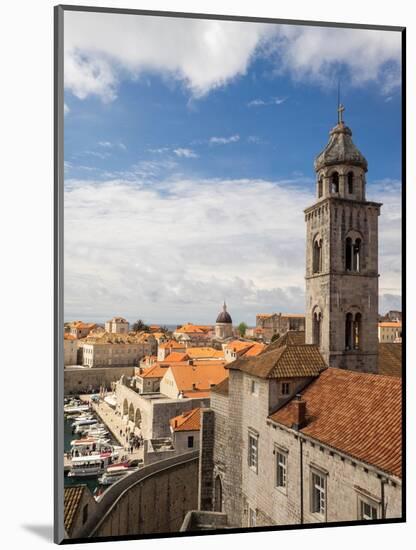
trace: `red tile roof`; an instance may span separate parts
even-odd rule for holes
[[[306,402],[306,425],[299,430],[304,434],[357,459],[398,477],[402,475],[402,390],[400,378],[374,374],[358,373],[329,367],[300,394]],[[294,424],[292,401],[270,416],[273,421],[290,427]]]
[[[326,367],[325,363],[317,347],[313,345],[287,345],[279,347],[270,351],[266,351],[254,357],[242,357],[226,366],[230,369],[240,370],[249,374],[262,378],[280,378],[309,377],[318,376]]]
[[[402,377],[402,343],[379,343],[378,364],[378,373],[385,375]]]
[[[158,364],[155,365],[144,369],[140,375],[143,378],[163,378],[163,377],[167,371],[168,366],[167,365],[164,367]]]
[[[203,365],[172,365],[170,368],[178,389],[178,391],[190,392],[193,391],[205,392],[210,390],[212,385],[216,385],[223,380],[228,377],[228,371],[225,369],[223,364],[214,364],[210,361]]]
[[[200,430],[200,408],[196,408],[186,412],[181,415],[175,417],[170,420],[170,424],[172,428],[175,432],[182,431],[193,431]]]
[[[187,361],[190,357],[186,354],[188,353],[180,352],[172,352],[165,358],[164,362],[182,362]]]

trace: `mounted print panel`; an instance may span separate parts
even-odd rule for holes
[[[394,28],[62,6],[55,8],[56,52],[55,78],[56,168],[56,304],[55,541],[61,543],[238,532],[242,531],[405,521],[404,501],[402,347],[405,320],[402,299],[402,239],[404,120],[402,99],[404,28]]]

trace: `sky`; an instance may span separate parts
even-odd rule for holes
[[[345,121],[352,130],[354,142],[368,160],[367,198],[383,203],[379,224],[379,312],[401,308],[401,34],[391,31],[361,30],[82,12],[65,12],[64,94],[65,106],[64,143],[65,171],[64,214],[64,289],[65,319],[103,321],[117,314],[151,323],[213,323],[225,299],[234,322],[255,325],[255,313],[278,312],[304,313],[305,236],[304,209],[314,202],[315,182],[313,159],[327,144],[329,131],[337,123],[337,90],[339,81]]]

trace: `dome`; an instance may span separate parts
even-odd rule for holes
[[[232,319],[230,315],[227,311],[227,307],[225,301],[224,303],[223,307],[223,311],[221,311],[217,317],[216,322],[217,323],[223,323],[232,324]]]
[[[314,165],[316,171],[328,166],[340,164],[348,164],[362,167],[367,172],[367,161],[358,149],[357,149],[352,140],[352,132],[350,128],[346,126],[344,122],[341,119],[336,126],[331,130],[329,142],[323,151],[316,157]]]

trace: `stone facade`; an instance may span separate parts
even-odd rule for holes
[[[75,337],[70,334],[64,334],[64,366],[75,365],[77,364],[78,341]]]
[[[121,375],[132,376],[134,372],[134,367],[118,367],[96,368],[93,369],[85,367],[78,366],[76,367],[66,367],[64,370],[64,391],[65,395],[72,394],[89,393],[93,391],[97,392],[103,386],[110,390],[112,384],[120,379]]]
[[[114,317],[114,318],[108,321],[106,321],[105,326],[105,331],[111,333],[127,334],[129,331],[129,322],[125,319],[121,317]]]
[[[192,398],[170,399],[161,393],[147,394],[140,394],[129,386],[129,379],[121,379],[116,386],[116,398],[117,402],[116,411],[132,429],[137,429],[144,439],[171,438],[170,423],[170,419],[183,413],[199,407],[208,407],[210,402],[210,398]]]
[[[268,419],[270,410],[278,409],[288,398],[279,394],[280,381],[255,379],[257,386],[254,394],[252,390],[253,377],[236,370],[231,370],[228,396],[213,390],[211,406],[213,412],[214,442],[212,477],[211,510],[226,512],[229,526],[239,527],[277,525],[340,521],[353,521],[361,519],[361,501],[369,504],[376,510],[377,518],[401,518],[401,480],[371,465],[364,463],[295,430],[284,427]],[[325,514],[313,513],[313,501],[312,472],[320,473],[325,478]],[[284,488],[277,486],[277,452],[286,457],[286,484]],[[256,467],[249,461],[251,437],[255,437],[257,448]],[[298,378],[292,389],[292,397],[306,385],[308,380]],[[214,489],[218,479],[221,483],[221,491]],[[230,449],[239,449],[239,453],[230,453]],[[202,440],[202,449],[206,443]],[[211,444],[209,439],[208,450]]]
[[[381,204],[366,200],[365,192],[367,163],[352,143],[350,131],[342,121],[331,132],[330,142],[315,162],[317,177],[317,202],[305,210],[306,232],[306,342],[318,345],[325,360],[329,366],[367,372],[377,372],[378,276],[378,220]],[[339,159],[332,151],[339,152]]]
[[[99,367],[122,366],[136,366],[143,357],[147,355],[152,355],[156,350],[157,345],[155,340],[150,334],[146,339],[132,338],[127,341],[106,341],[105,336],[90,341],[86,340],[82,345],[83,365],[93,368]]]
[[[298,314],[272,313],[274,314],[260,314],[256,315],[256,328],[261,330],[262,337],[266,342],[270,342],[273,336],[277,335],[281,336],[290,330],[302,331],[305,330],[305,316]],[[257,334],[253,329],[253,335]]]

